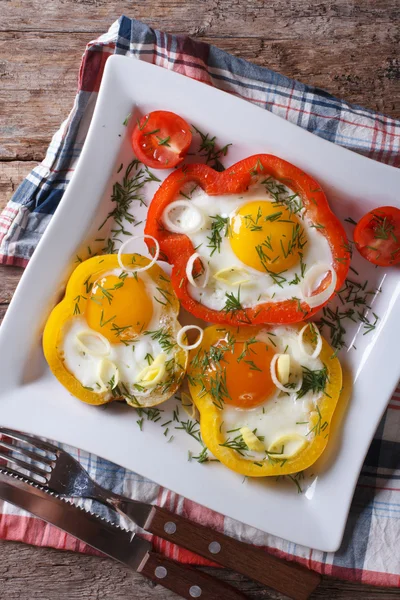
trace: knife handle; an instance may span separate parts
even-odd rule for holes
[[[170,560],[159,554],[153,552],[149,552],[145,561],[139,568],[138,572],[155,582],[167,588],[188,600],[192,600],[196,598],[201,598],[201,600],[246,600],[246,597],[238,590],[214,577],[211,576],[199,570]]]
[[[306,600],[321,581],[321,576],[317,573],[295,563],[282,560],[255,546],[234,539],[205,526],[200,525],[172,512],[164,508],[154,506],[145,525],[145,529],[151,533],[187,549],[223,566],[229,568],[278,591],[295,600]]]

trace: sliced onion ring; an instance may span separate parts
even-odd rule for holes
[[[174,233],[195,233],[203,226],[204,222],[204,216],[202,212],[188,200],[177,200],[168,205],[164,211],[162,217],[164,223],[168,230]],[[197,217],[197,221],[193,225],[186,228],[183,228],[179,225],[173,222],[170,217],[170,213],[177,208],[185,208],[185,207],[189,208]]]
[[[108,339],[100,333],[89,329],[81,331],[76,334],[76,339],[79,345],[82,347],[83,351],[90,355],[99,357],[108,356],[111,349],[111,345]],[[88,339],[87,339],[85,343],[85,338],[93,338],[100,341],[103,347],[98,349],[90,348]]]
[[[177,345],[184,350],[189,350],[197,348],[201,344],[203,337],[204,333],[202,328],[196,325],[189,325],[182,327],[179,331],[177,335]],[[183,342],[183,338],[188,330],[196,330],[199,332],[199,336],[197,340],[192,344],[186,344]]]
[[[144,235],[134,236],[130,238],[123,243],[119,249],[117,257],[119,265],[121,269],[127,272],[140,272],[145,271],[151,268],[157,261],[160,253],[160,249],[158,241],[152,236],[145,234]],[[150,262],[146,265],[142,267],[127,266],[123,264],[121,257],[124,253],[125,248],[132,242],[141,239],[149,239],[153,241],[155,245],[156,249],[155,255]]]
[[[328,300],[334,292],[336,287],[337,277],[335,269],[331,265],[321,264],[316,264],[306,273],[303,281],[302,288],[303,300],[307,303],[310,308],[314,308],[323,304]],[[314,285],[318,278],[323,275],[329,272],[331,273],[331,281],[327,287],[319,293],[312,295]]]
[[[209,278],[210,272],[208,264],[205,258],[203,258],[196,252],[192,254],[187,262],[186,269],[186,274],[189,281],[194,287],[199,287],[203,288],[207,285]],[[193,273],[193,268],[194,264],[197,259],[201,261],[204,271],[201,276],[194,280]]]
[[[301,352],[306,356],[310,358],[314,359],[318,357],[322,349],[322,338],[318,328],[314,323],[307,323],[300,331],[298,335],[298,341]],[[308,327],[313,328],[316,333],[317,337],[317,342],[314,351],[310,354],[307,350],[303,340],[304,334]]]
[[[297,392],[301,389],[302,385],[302,376],[300,377],[298,382],[296,386],[292,388],[293,387],[288,387],[283,385],[279,380],[276,374],[276,364],[281,354],[275,354],[271,361],[270,366],[270,372],[272,380],[275,386],[281,391],[288,393]]]

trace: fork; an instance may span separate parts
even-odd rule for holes
[[[306,600],[320,582],[322,576],[295,563],[290,563],[274,556],[257,547],[241,542],[212,529],[193,522],[166,509],[125,497],[102,487],[93,480],[79,462],[64,450],[35,436],[0,426],[0,436],[6,436],[10,441],[0,438],[0,458],[26,472],[22,473],[9,466],[0,465],[0,469],[48,489],[62,496],[93,499],[114,510],[148,532],[165,539],[231,569],[272,588],[296,600]]]

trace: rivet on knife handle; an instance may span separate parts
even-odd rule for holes
[[[200,525],[160,507],[153,507],[145,526],[147,531],[163,538],[213,561],[243,574],[286,595],[294,600],[306,600],[318,585],[321,579],[320,575],[297,564],[277,558],[261,549],[234,539],[204,526]]]
[[[171,561],[163,556],[151,551],[137,571],[146,577],[173,591],[182,597],[188,600],[192,600],[198,598],[202,600],[246,600],[246,597],[238,590],[214,577],[210,576],[199,570]]]

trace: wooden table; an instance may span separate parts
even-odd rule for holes
[[[124,2],[101,0],[0,0],[0,193],[0,208],[4,205],[22,179],[35,164],[43,158],[52,134],[67,115],[73,102],[80,59],[86,43],[104,31],[122,13],[133,16],[168,32],[187,33],[242,57],[308,83],[322,87],[345,99],[400,118],[399,11],[398,0],[333,0],[322,2],[307,0],[172,0]],[[158,586],[154,588],[140,576],[131,574],[110,560],[41,549],[0,541],[0,587],[2,600],[115,600],[133,598],[137,600],[167,600],[177,597]],[[313,596],[314,600],[355,600],[361,598],[380,600],[400,598],[400,591],[362,586],[325,578],[320,588]],[[21,269],[2,267],[0,271],[0,318],[3,316],[21,274]],[[226,571],[218,571],[221,577],[236,584],[254,600],[283,597]]]

